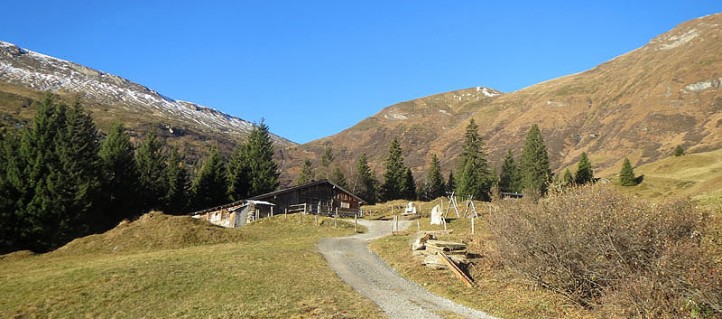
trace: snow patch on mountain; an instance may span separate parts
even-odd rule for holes
[[[0,81],[15,85],[23,86],[42,91],[80,93],[85,99],[89,98],[102,104],[133,108],[140,111],[169,115],[208,130],[219,132],[231,132],[245,135],[253,129],[253,124],[247,121],[224,113],[208,107],[189,102],[172,99],[144,86],[132,82],[124,78],[96,70],[71,62],[21,48],[13,44],[0,41]],[[287,143],[291,142],[280,137],[273,135],[274,140]]]

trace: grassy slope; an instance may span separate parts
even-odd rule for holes
[[[618,187],[623,191],[629,194],[654,201],[672,197],[687,196],[691,197],[703,204],[710,204],[719,206],[722,202],[722,150],[691,154],[678,157],[669,157],[634,168],[636,176],[643,175],[643,181],[640,185],[633,187]],[[615,174],[609,177],[615,184],[618,180]]]
[[[168,233],[169,229],[177,229],[161,215],[163,222],[141,227],[136,222],[126,225],[122,233],[113,231],[75,242],[59,252],[34,256],[10,255],[0,259],[0,296],[0,317],[26,316],[33,317],[193,317],[291,318],[296,317],[382,317],[374,303],[359,296],[339,279],[315,250],[315,244],[321,237],[353,234],[352,226],[335,228],[328,222],[319,227],[311,225],[312,219],[301,225],[296,216],[285,219],[281,216],[255,223],[241,229],[231,230],[202,226],[186,217],[180,221],[181,227],[196,226],[192,231]],[[185,246],[172,245],[165,248],[164,234],[176,238],[195,236],[187,241]]]

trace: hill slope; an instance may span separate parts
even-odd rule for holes
[[[101,128],[106,128],[114,121],[123,121],[131,130],[143,132],[154,128],[167,137],[192,144],[208,140],[214,140],[223,144],[228,144],[240,139],[244,139],[253,126],[250,122],[195,103],[175,100],[146,87],[117,76],[98,71],[81,65],[20,48],[13,44],[0,41],[0,118],[5,122],[13,122],[25,120],[33,116],[32,101],[41,98],[45,92],[52,92],[69,101],[80,100],[92,114],[94,118]],[[279,146],[290,146],[296,144],[274,134],[273,138]]]
[[[420,178],[422,168],[427,166],[432,153],[440,156],[445,171],[454,168],[463,136],[463,131],[471,116],[476,120],[486,142],[488,156],[491,162],[499,165],[507,148],[519,155],[526,132],[536,122],[543,131],[553,168],[557,170],[576,163],[581,152],[588,151],[596,171],[601,173],[619,165],[626,155],[635,164],[647,163],[667,156],[678,144],[692,153],[717,149],[722,145],[722,97],[720,89],[722,78],[722,14],[715,14],[686,22],[652,40],[645,46],[584,72],[548,81],[510,93],[484,95],[482,89],[469,89],[436,95],[394,105],[338,134],[303,145],[295,156],[313,158],[325,147],[333,147],[341,164],[351,171],[352,163],[365,152],[378,173],[382,172],[387,147],[394,136],[400,138],[406,161]]]

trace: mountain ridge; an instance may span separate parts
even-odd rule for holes
[[[174,124],[179,125],[181,130],[196,130],[199,134],[212,133],[220,137],[224,135],[243,137],[249,133],[254,124],[250,122],[214,109],[191,102],[173,99],[147,87],[118,76],[94,69],[72,62],[29,50],[8,42],[0,41],[0,81],[3,85],[12,87],[4,91],[13,91],[25,89],[35,91],[51,92],[63,96],[72,96],[86,104],[90,104],[90,108],[93,113],[110,108],[124,109],[131,112],[140,112],[143,117],[151,118],[163,126],[164,120],[173,119]],[[297,144],[277,135],[271,135],[275,142],[283,147]],[[173,134],[172,124],[166,124],[171,132]],[[26,91],[18,95],[28,95]]]
[[[302,145],[298,156],[317,160],[323,149],[331,147],[336,151],[341,166],[353,168],[353,161],[365,152],[377,174],[382,173],[387,147],[393,137],[400,139],[406,163],[414,172],[417,180],[421,179],[432,154],[438,154],[445,172],[454,169],[466,124],[472,116],[479,126],[490,162],[497,168],[508,148],[519,157],[525,135],[532,124],[539,124],[546,141],[554,171],[559,172],[574,165],[583,151],[588,153],[599,176],[613,174],[625,156],[637,165],[654,161],[669,155],[678,144],[692,152],[701,152],[719,148],[722,144],[722,97],[719,89],[722,83],[722,40],[722,14],[714,14],[688,21],[650,40],[647,44],[587,70],[538,83],[515,91],[491,97],[457,103],[444,98],[454,92],[467,92],[472,89],[449,92],[395,104],[337,134]],[[448,110],[450,115],[428,113],[427,108]]]

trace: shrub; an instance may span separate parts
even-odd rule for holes
[[[601,185],[570,188],[562,194],[553,194],[536,204],[529,201],[521,201],[502,206],[498,212],[489,217],[502,260],[505,264],[543,287],[559,293],[588,308],[598,308],[615,316],[674,317],[690,315],[694,312],[722,315],[722,273],[719,260],[715,261],[705,233],[708,215],[696,209],[690,200],[678,200],[659,205],[654,205],[616,193],[611,188]]]

